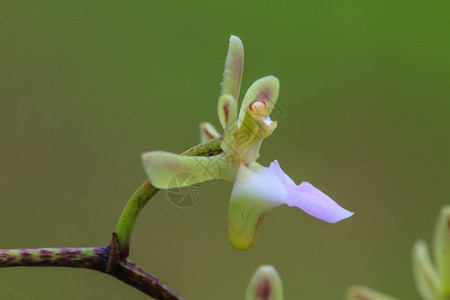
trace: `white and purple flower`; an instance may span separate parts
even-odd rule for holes
[[[244,56],[242,43],[238,37],[232,36],[230,41],[218,109],[219,119],[224,131],[221,144],[223,152],[215,156],[191,157],[160,151],[143,153],[143,161],[146,172],[155,188],[167,189],[181,186],[174,186],[173,178],[180,173],[192,174],[195,181],[190,180],[189,184],[218,179],[224,179],[234,183],[228,210],[229,238],[231,244],[238,249],[247,249],[257,241],[260,226],[265,215],[275,208],[285,204],[292,207],[297,207],[314,217],[329,223],[335,223],[353,215],[311,184],[304,182],[298,185],[284,173],[276,160],[267,168],[260,165],[256,162],[263,139],[271,135],[278,123],[271,120],[269,116],[278,98],[279,82],[275,76],[267,76],[256,81],[249,89],[244,97],[239,114],[237,107],[243,67]],[[218,138],[219,134],[210,123],[201,123],[201,138],[202,142]],[[206,171],[205,166],[215,165]]]

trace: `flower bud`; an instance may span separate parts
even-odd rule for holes
[[[283,298],[282,282],[275,268],[269,265],[261,265],[256,271],[250,281],[247,288],[246,296],[245,300],[282,300]]]

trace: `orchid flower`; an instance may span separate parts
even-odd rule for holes
[[[340,206],[328,196],[307,182],[296,185],[294,181],[284,173],[276,159],[267,169],[256,162],[262,141],[273,133],[277,125],[277,121],[272,121],[269,115],[275,106],[279,91],[279,80],[273,76],[264,77],[253,83],[244,96],[239,113],[237,106],[243,69],[244,55],[242,41],[237,37],[231,35],[218,107],[219,120],[224,131],[221,136],[209,122],[200,124],[202,142],[220,138],[222,152],[211,156],[189,157],[161,151],[143,153],[143,162],[146,173],[154,186],[161,189],[179,188],[185,184],[172,180],[176,176],[183,173],[192,175],[186,185],[218,179],[234,182],[228,209],[228,227],[230,244],[237,249],[247,249],[257,241],[262,220],[273,209],[285,204],[292,207],[297,207],[314,217],[330,223],[334,223],[349,217],[353,214]]]

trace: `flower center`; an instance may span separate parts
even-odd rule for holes
[[[262,99],[260,99],[253,101],[249,106],[249,112],[255,117],[267,116],[268,114],[268,104],[266,100]]]

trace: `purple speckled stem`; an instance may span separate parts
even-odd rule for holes
[[[109,254],[109,246],[104,247],[86,248],[51,248],[29,249],[10,249],[0,250],[0,267],[27,266],[59,266],[94,269],[101,271],[103,267],[108,260]]]
[[[31,266],[57,266],[62,267],[85,268],[95,270],[109,274],[129,285],[156,299],[174,300],[182,298],[172,291],[153,276],[147,273],[135,264],[128,260],[119,261],[115,263],[113,267],[107,267],[110,260],[110,245],[101,247],[77,248],[51,248],[29,249],[8,249],[0,250],[0,267]]]

